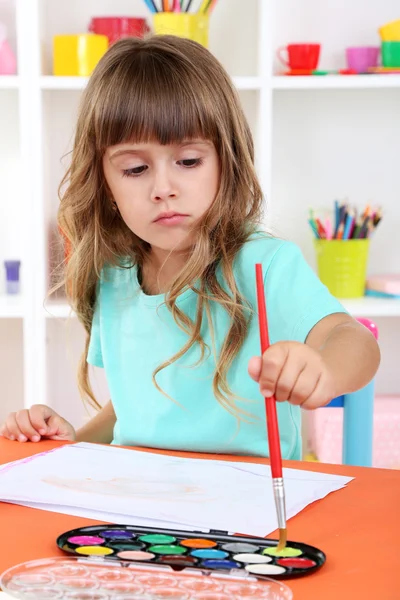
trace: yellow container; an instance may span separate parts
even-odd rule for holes
[[[109,42],[107,36],[95,34],[78,34],[76,35],[56,35],[53,39],[53,74],[57,76],[81,76],[86,77],[90,76],[95,67],[108,48]]]
[[[314,239],[317,261],[318,275],[320,279],[333,295],[339,298],[355,298],[362,297],[365,292],[365,288],[369,247],[369,239],[351,240],[330,240]]]
[[[154,32],[157,34],[168,34],[191,39],[208,48],[209,26],[209,16],[204,14],[197,14],[160,12],[153,15]]]
[[[400,41],[400,19],[388,23],[379,28],[378,30],[382,41]]]

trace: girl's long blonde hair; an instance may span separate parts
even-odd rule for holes
[[[64,281],[69,300],[86,330],[86,344],[79,367],[78,379],[80,391],[94,406],[99,407],[91,388],[88,373],[87,355],[99,277],[105,265],[118,266],[122,258],[129,258],[131,263],[141,269],[149,252],[149,246],[130,231],[113,207],[102,167],[102,159],[107,148],[125,142],[157,141],[162,144],[171,144],[194,138],[204,138],[213,142],[220,160],[220,184],[215,200],[196,230],[196,241],[184,268],[177,276],[164,300],[176,322],[189,336],[181,351],[156,369],[153,380],[157,388],[156,376],[159,371],[178,359],[196,343],[200,346],[202,358],[208,350],[201,336],[203,318],[207,319],[213,339],[210,302],[218,302],[228,313],[230,325],[219,353],[215,358],[216,365],[213,380],[213,389],[216,399],[237,418],[245,418],[248,413],[237,405],[236,398],[227,384],[227,373],[247,334],[251,309],[240,295],[233,272],[233,262],[240,248],[257,228],[261,218],[262,194],[255,172],[253,140],[236,92],[225,70],[209,51],[192,41],[172,36],[155,36],[144,40],[133,38],[121,40],[113,45],[99,63],[89,81],[81,103],[70,166],[60,186],[59,226],[68,241],[70,255],[66,265]],[[193,321],[179,308],[176,301],[182,291],[191,288],[198,296],[196,317]],[[222,273],[223,285],[217,278],[217,269]]]

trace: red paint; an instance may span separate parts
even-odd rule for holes
[[[298,558],[292,557],[294,558],[282,558],[277,561],[278,565],[289,568],[305,568],[303,569],[310,568],[316,566],[316,562],[310,559],[304,558]]]

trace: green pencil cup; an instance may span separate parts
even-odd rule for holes
[[[315,239],[314,243],[316,254],[318,275],[321,281],[335,297],[346,299],[351,298],[358,298],[364,296],[366,279],[369,250],[369,239],[343,240],[333,240]]]

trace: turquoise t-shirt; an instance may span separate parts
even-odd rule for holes
[[[202,452],[268,456],[265,408],[258,386],[248,375],[248,363],[251,356],[261,355],[257,316],[252,319],[247,337],[228,373],[228,383],[235,394],[251,401],[238,403],[258,418],[255,422],[237,424],[237,419],[221,406],[213,394],[212,381],[215,365],[212,351],[200,365],[193,367],[200,354],[197,346],[158,374],[157,380],[160,386],[173,400],[158,391],[152,382],[153,371],[182,348],[189,337],[176,324],[168,308],[163,304],[164,295],[147,296],[138,284],[136,267],[128,269],[114,267],[104,269],[100,280],[87,360],[90,364],[104,368],[117,420],[114,430],[113,444]],[[271,343],[286,340],[304,342],[313,326],[327,315],[345,310],[321,283],[294,244],[262,235],[250,239],[238,253],[234,265],[235,278],[241,293],[256,310],[255,263],[262,262]],[[283,458],[298,460],[301,456],[300,408],[286,402],[277,404]],[[220,349],[228,329],[228,314],[216,302],[212,307],[216,352]],[[178,299],[179,308],[193,318],[196,312],[197,296],[192,290],[186,290]],[[204,317],[202,331],[204,341],[212,349],[210,332]]]

